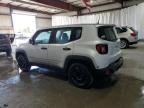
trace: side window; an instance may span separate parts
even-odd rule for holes
[[[56,31],[56,43],[62,44],[70,42],[72,31],[71,29],[60,29]]]
[[[74,37],[74,40],[76,40],[80,38],[82,33],[82,28],[79,27],[74,29],[74,35],[73,33]]]
[[[116,30],[118,34],[122,33],[122,29],[118,28],[116,28]]]
[[[127,32],[127,28],[123,28],[125,27],[121,28],[116,28],[116,30],[118,34],[122,33]]]
[[[122,31],[125,32],[127,32],[127,28],[126,27],[122,27]]]
[[[50,39],[51,33],[53,31],[50,30],[48,31],[43,31],[39,33],[35,39],[35,43],[38,44],[48,44]]]

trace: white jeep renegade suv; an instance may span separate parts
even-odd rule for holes
[[[110,76],[122,66],[123,62],[122,56],[120,48],[120,39],[117,38],[116,30],[114,25],[100,25],[84,24],[82,25],[74,25],[57,27],[45,29],[40,30],[35,33],[28,43],[23,44],[19,46],[16,51],[16,57],[19,67],[24,71],[29,71],[31,66],[33,65],[44,66],[44,65],[50,68],[54,69],[58,69],[58,71],[63,70],[68,73],[68,78],[71,83],[78,87],[83,88],[88,88],[93,84],[95,77],[93,76],[98,75]]]

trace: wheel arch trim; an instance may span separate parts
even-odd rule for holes
[[[129,40],[125,38],[120,38],[120,40],[126,40],[129,44]]]
[[[94,69],[95,69],[94,63],[93,62],[91,58],[85,56],[75,55],[70,55],[72,56],[68,56],[65,61],[64,66],[64,70],[66,71],[68,69],[69,65],[70,62],[73,61],[77,61],[81,62],[82,60],[82,62],[90,64],[91,68]]]
[[[26,52],[22,49],[16,49],[15,57],[16,55],[16,58],[19,53],[24,54],[27,58],[27,56]]]

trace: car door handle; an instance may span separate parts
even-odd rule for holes
[[[70,48],[66,48],[68,47],[62,49],[66,51],[68,51],[72,49]]]
[[[41,50],[47,50],[47,48],[43,47],[42,46]]]

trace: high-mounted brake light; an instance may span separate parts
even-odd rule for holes
[[[108,52],[108,45],[104,44],[98,44],[97,46],[96,44],[96,49],[99,54],[107,54]]]

